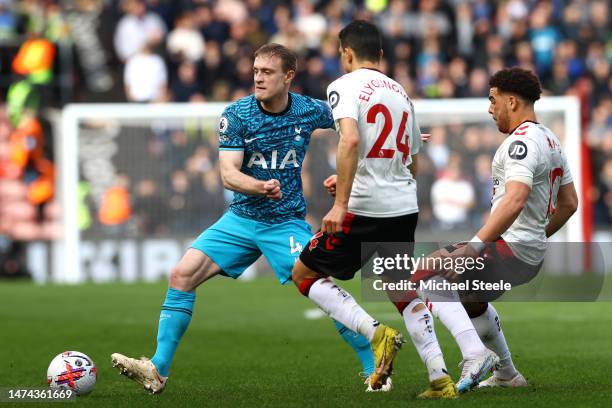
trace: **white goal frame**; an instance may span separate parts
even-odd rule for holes
[[[56,137],[56,162],[59,170],[56,176],[57,190],[61,211],[63,234],[54,246],[51,282],[74,284],[81,283],[84,279],[81,269],[79,252],[80,244],[80,235],[77,218],[79,171],[78,150],[79,124],[81,120],[104,119],[195,119],[221,115],[228,103],[203,103],[199,104],[177,103],[155,104],[69,104],[63,109],[60,135]],[[577,97],[562,97],[545,97],[536,103],[536,112],[558,112],[564,114],[565,134],[565,142],[564,147],[577,191],[581,192],[582,177],[580,106]],[[465,98],[461,99],[414,100],[415,110],[421,126],[430,125],[425,118],[429,115],[437,115],[436,123],[444,123],[444,116],[459,115],[481,119],[488,116],[489,101],[485,98]],[[583,242],[583,200],[580,200],[577,214],[571,218],[566,228],[567,234],[565,240],[569,242]]]

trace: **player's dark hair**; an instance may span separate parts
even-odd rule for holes
[[[491,88],[495,87],[500,91],[514,93],[526,100],[532,103],[539,99],[542,91],[539,79],[532,71],[517,67],[514,67],[503,69],[495,73],[489,80],[489,85]]]
[[[380,32],[377,27],[373,24],[363,20],[354,20],[340,31],[339,36],[340,44],[342,48],[351,48],[354,52],[357,59],[363,61],[379,62],[382,46],[382,41]]]
[[[291,70],[296,71],[297,69],[297,56],[290,50],[286,47],[282,45],[275,43],[270,43],[262,46],[254,52],[254,57],[256,58],[259,56],[275,56],[280,58],[282,63],[282,68],[285,73]]]

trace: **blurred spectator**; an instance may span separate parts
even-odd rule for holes
[[[612,159],[608,159],[605,163],[601,171],[597,187],[597,196],[595,202],[595,222],[598,224],[608,225],[612,223]]]
[[[0,0],[0,40],[5,39],[9,39],[13,37],[17,34],[17,20],[15,15],[13,14],[11,0]]]
[[[202,59],[204,55],[205,47],[204,39],[200,32],[195,29],[195,25],[194,18],[190,12],[182,14],[176,19],[174,28],[169,33],[167,39],[167,49],[170,55],[177,61],[188,60],[192,62],[196,62]]]
[[[148,46],[152,49],[159,45],[162,41],[166,32],[166,28],[162,20],[157,14],[147,11],[145,2],[141,0],[125,0],[121,3],[126,14],[120,19],[115,32],[114,42],[116,53],[122,61],[126,61]]]
[[[129,57],[125,66],[124,78],[125,88],[125,92],[128,100],[134,102],[148,102],[161,101],[166,96],[167,74],[167,70],[164,60],[158,55],[152,53],[149,46],[145,46],[140,51]]]
[[[456,228],[467,227],[469,211],[474,206],[474,190],[471,184],[467,181],[461,178],[461,172],[459,161],[455,160],[447,166],[442,176],[434,182],[431,188],[431,196],[433,213],[438,222],[438,227],[444,230],[450,230]]]
[[[591,27],[593,34],[591,39],[598,42],[605,42],[610,40],[610,16],[609,11],[610,3],[602,0],[597,0],[590,3],[590,13]]]
[[[136,191],[134,199],[133,212],[136,222],[139,231],[146,236],[158,234],[167,231],[168,209],[167,201],[160,192],[158,183],[151,179],[146,179],[137,183],[136,187]]]
[[[553,60],[553,52],[560,39],[560,35],[557,29],[551,24],[550,19],[551,9],[544,3],[539,3],[533,11],[530,17],[530,26],[529,37],[534,53],[536,68],[542,78],[546,78],[552,66]]]
[[[188,102],[193,96],[202,92],[202,86],[197,80],[197,71],[196,66],[191,62],[187,61],[180,64],[178,71],[177,76],[173,81],[171,87],[171,93],[174,101],[179,102]]]
[[[324,67],[322,59],[317,54],[307,60],[306,65],[306,72],[300,77],[296,81],[301,87],[302,92],[318,99],[326,99],[326,89],[325,84],[328,80],[328,78],[324,73]]]
[[[488,97],[489,91],[489,84],[488,86],[489,75],[485,69],[481,68],[477,68],[472,70],[470,74],[468,87],[467,96],[472,97]]]
[[[131,215],[131,209],[129,189],[130,180],[126,174],[116,175],[115,183],[103,193],[98,215],[100,223],[107,226],[116,226],[127,222]]]
[[[217,2],[214,11],[217,19],[226,21],[231,24],[240,24],[244,23],[248,16],[248,12],[246,7],[243,1],[237,0],[226,0]]]
[[[106,42],[110,52],[114,44],[129,101],[143,102],[170,99],[178,102],[231,101],[249,94],[252,86],[252,52],[263,42],[280,42],[295,51],[300,56],[294,89],[324,100],[327,84],[342,74],[338,56],[337,32],[354,17],[375,20],[382,30],[384,52],[383,71],[395,78],[412,98],[442,98],[487,97],[489,76],[501,67],[517,65],[538,71],[547,95],[577,95],[581,100],[584,135],[591,157],[593,179],[592,191],[596,222],[610,226],[610,158],[612,154],[612,80],[610,74],[610,2],[603,0],[506,0],[498,2],[482,0],[377,1],[353,2],[342,0],[295,0],[287,1],[241,0],[123,0],[118,4],[125,14],[117,13],[117,2],[94,0],[104,11],[100,33],[108,38],[108,27],[116,27]],[[147,219],[142,211],[165,214],[168,205],[157,200],[171,193],[181,197],[197,195],[195,207],[203,219],[214,219],[206,206],[215,203],[213,212],[223,208],[224,189],[219,184],[213,125],[202,124],[167,127],[143,143],[148,158],[140,175],[133,179],[134,212],[139,220]],[[490,210],[489,159],[503,138],[492,124],[441,124],[431,127],[431,142],[424,147],[418,179],[421,225],[437,225],[439,213],[432,208],[431,186],[441,181],[461,186],[472,182],[474,208],[462,208],[458,223],[475,224]],[[70,34],[65,23],[70,12],[64,2],[29,0],[18,1],[0,0],[0,37],[31,33],[55,43]],[[304,181],[315,220],[330,204],[319,195],[320,182],[335,165],[335,146],[313,147],[313,161],[305,167]],[[41,92],[38,87],[27,80],[13,84],[9,100],[11,110],[20,113],[24,105],[36,105]],[[30,223],[37,210],[27,201],[27,186],[18,183],[7,190],[27,204],[9,205],[11,213]],[[0,74],[9,74],[13,53],[0,55]],[[149,226],[153,221],[141,221],[144,230],[162,232],[175,227],[170,224]],[[54,73],[66,67],[61,59],[61,46],[52,64]],[[80,70],[75,71],[76,100],[88,102],[78,91]],[[24,227],[24,236],[41,233],[41,227]],[[0,160],[0,174],[10,172],[10,166]],[[130,156],[139,146],[132,146],[123,156]],[[456,168],[468,177],[464,182],[457,174]],[[554,122],[555,132],[564,129]],[[8,146],[8,135],[0,145]]]
[[[321,38],[325,32],[327,27],[327,22],[324,16],[319,13],[315,12],[314,2],[310,0],[294,0],[295,24],[298,31],[304,38],[306,43],[306,47],[313,49],[317,49],[319,47]]]
[[[450,151],[446,138],[446,127],[436,126],[431,129],[431,135],[429,143],[427,146],[427,153],[436,169],[443,169],[446,165],[449,159]]]
[[[482,218],[486,218],[490,212],[491,206],[491,199],[493,187],[493,183],[491,169],[491,156],[487,154],[481,154],[476,158],[474,168],[474,179],[475,197],[474,218],[471,224],[475,227],[479,227],[483,225],[485,220]]]

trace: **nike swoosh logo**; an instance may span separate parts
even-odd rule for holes
[[[253,141],[261,138],[263,136],[258,136],[260,137],[249,138],[251,139],[246,139],[243,141],[247,144],[253,142]]]

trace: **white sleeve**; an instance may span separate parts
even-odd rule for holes
[[[354,91],[346,86],[342,86],[342,81],[336,80],[329,85],[327,91],[328,101],[331,108],[334,120],[337,121],[343,118],[351,118],[357,121],[359,120],[359,101],[355,98]]]
[[[505,176],[505,182],[512,181],[519,181],[531,187],[533,183],[533,179],[536,171],[540,154],[537,144],[532,140],[524,136],[517,136],[513,135],[508,138],[508,146],[502,157]]]
[[[573,182],[573,178],[567,161],[567,156],[566,158],[565,152],[562,152],[563,168],[563,176],[561,181],[561,185],[565,185],[570,183]]]

